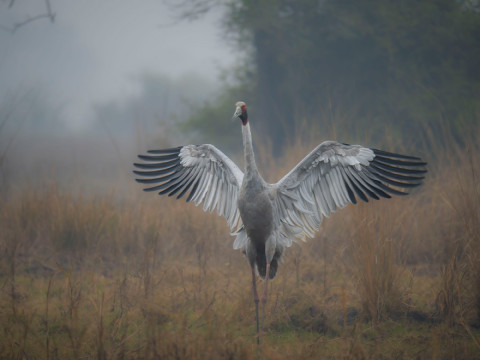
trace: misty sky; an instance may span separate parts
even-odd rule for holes
[[[62,117],[68,119],[75,128],[91,120],[91,104],[125,97],[138,91],[135,78],[146,72],[165,74],[174,79],[186,73],[198,73],[210,80],[216,80],[220,70],[232,64],[234,59],[232,48],[221,38],[220,13],[211,14],[193,22],[183,21],[179,22],[162,0],[109,0],[95,1],[51,0],[53,11],[57,14],[54,25],[44,18],[18,29],[13,35],[5,31],[0,31],[0,97],[9,92],[24,92],[32,88],[40,89],[54,106],[62,109]],[[37,0],[17,0],[12,8],[8,9],[8,1],[0,0],[0,26],[9,27],[30,17],[45,12],[44,2]]]

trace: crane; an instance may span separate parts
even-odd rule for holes
[[[269,281],[276,276],[279,262],[285,250],[295,241],[313,237],[323,218],[350,203],[357,204],[357,197],[366,202],[370,199],[389,198],[393,195],[408,195],[408,189],[420,185],[424,177],[426,163],[417,157],[402,155],[357,145],[350,145],[332,141],[324,141],[314,149],[277,183],[269,184],[260,175],[255,161],[249,119],[245,102],[240,101],[235,104],[235,110],[232,120],[241,119],[246,172],[241,171],[237,165],[216,147],[210,144],[190,145],[158,150],[149,150],[147,155],[138,155],[143,162],[133,164],[139,169],[133,172],[141,177],[136,181],[148,185],[144,191],[158,191],[160,195],[176,196],[180,200],[188,191],[187,202],[191,201],[198,205],[203,202],[203,210],[212,212],[215,208],[218,214],[224,216],[235,238],[232,248],[241,250],[246,256],[251,267],[252,287],[255,306],[257,343],[259,344],[263,328]],[[265,280],[263,296],[259,299],[256,282],[257,274]],[[261,299],[261,324],[259,324],[259,305]]]

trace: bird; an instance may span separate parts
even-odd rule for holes
[[[257,345],[261,342],[268,294],[268,283],[276,276],[279,263],[285,251],[293,242],[304,241],[308,238],[313,238],[323,218],[351,203],[356,204],[358,198],[367,203],[370,199],[390,198],[394,195],[407,195],[409,189],[421,185],[425,176],[427,163],[418,157],[403,155],[358,145],[351,145],[334,141],[324,141],[314,148],[311,152],[276,183],[272,184],[266,182],[259,173],[255,160],[250,125],[246,103],[240,100],[236,105],[232,121],[239,119],[241,123],[244,151],[244,171],[213,144],[187,145],[164,149],[147,151],[148,155],[137,155],[142,162],[133,164],[138,169],[133,172],[140,177],[135,180],[147,186],[144,191],[181,198],[188,193],[185,201],[198,205],[203,203],[203,210],[211,212],[216,209],[218,215],[224,216],[235,239],[232,248],[241,250],[248,260],[251,269],[253,297],[255,304]],[[257,290],[257,275],[264,280],[264,291],[260,299]],[[261,300],[262,306],[259,320],[259,304]]]

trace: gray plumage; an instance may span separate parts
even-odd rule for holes
[[[235,238],[233,245],[234,249],[241,249],[247,257],[252,269],[252,281],[257,313],[257,335],[258,331],[258,296],[256,291],[255,272],[266,279],[265,291],[262,300],[265,306],[269,279],[273,279],[277,273],[278,263],[285,249],[295,241],[313,237],[324,217],[348,204],[357,202],[357,197],[367,202],[370,197],[377,200],[382,197],[389,198],[393,195],[407,195],[407,190],[422,183],[426,163],[417,157],[401,155],[356,145],[349,145],[331,141],[322,142],[276,184],[267,184],[259,174],[255,161],[247,109],[244,102],[237,102],[234,117],[242,120],[242,128],[245,162],[244,174],[231,160],[213,145],[188,145],[169,149],[148,151],[150,155],[138,155],[145,162],[134,164],[138,169],[133,172],[142,177],[136,180],[149,186],[144,191],[158,191],[161,195],[166,194],[180,198],[188,193],[187,202],[192,201],[197,205],[203,202],[203,210],[212,212],[215,208],[218,214],[225,217]]]

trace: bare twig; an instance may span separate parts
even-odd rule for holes
[[[26,20],[19,22],[15,23],[12,27],[5,26],[0,24],[0,30],[12,33],[12,34],[16,32],[19,28],[24,26],[32,22],[46,18],[50,20],[51,23],[54,23],[56,14],[52,10],[50,0],[45,0],[46,13],[36,15],[32,17],[28,17]],[[11,0],[7,8],[12,8],[15,0]]]

